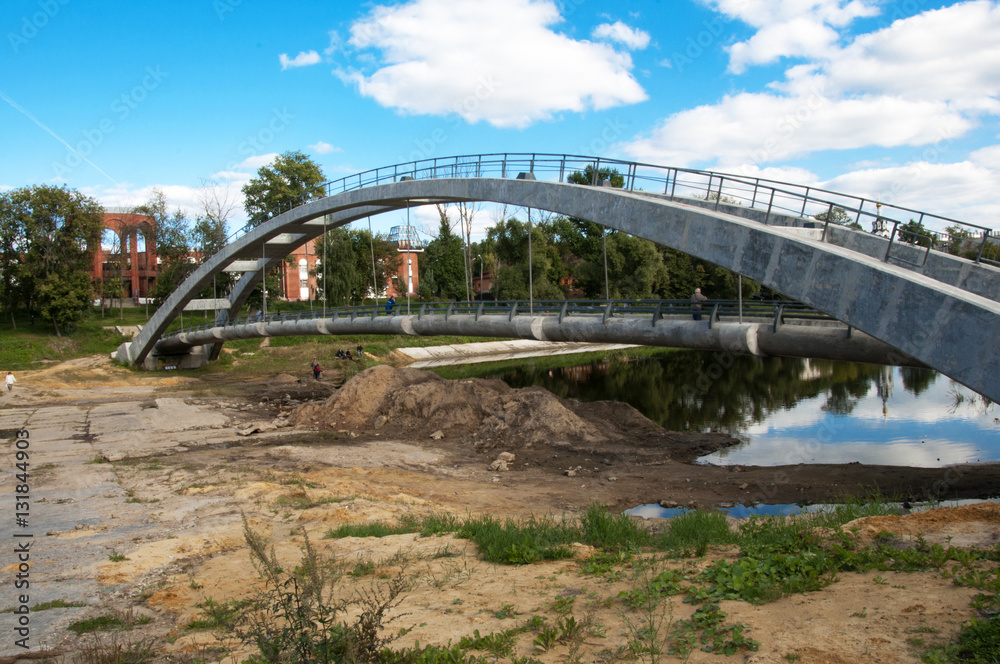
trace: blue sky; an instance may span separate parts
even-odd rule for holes
[[[601,3],[590,0],[417,0],[358,4],[326,2],[267,3],[250,0],[184,0],[168,3],[89,2],[84,0],[7,0],[0,8],[0,189],[52,182],[76,188],[110,206],[140,203],[156,188],[194,217],[207,190],[234,205],[233,225],[245,220],[239,188],[278,153],[298,149],[314,157],[329,178],[414,159],[486,152],[542,152],[587,154],[749,174],[821,186],[1000,228],[1000,137],[1000,3],[988,0],[951,3],[914,0],[688,0]],[[414,220],[432,232],[436,227],[436,212],[422,208]],[[395,218],[375,221],[379,229],[398,222]],[[492,223],[483,213],[477,227]]]

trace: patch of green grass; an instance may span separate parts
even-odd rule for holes
[[[61,599],[40,603],[36,603],[30,610],[34,612],[60,608],[77,608],[87,606],[86,603],[69,601]]]
[[[144,625],[151,622],[151,618],[147,616],[136,616],[130,611],[116,612],[92,618],[72,622],[66,628],[78,635],[91,632],[109,631],[114,629],[123,630],[129,630],[136,625]]]
[[[338,539],[348,537],[384,537],[394,535],[420,532],[416,524],[390,524],[382,522],[372,522],[361,524],[344,524],[334,529],[329,529],[324,536],[329,539]]]
[[[112,549],[110,554],[108,554],[108,559],[113,562],[121,562],[130,560],[127,556],[120,552],[114,549]]]
[[[595,503],[591,503],[582,518],[581,522],[584,542],[605,551],[630,550],[636,550],[651,543],[651,538],[648,532],[642,529],[630,518],[623,514],[612,514],[604,507]]]
[[[38,612],[51,609],[66,608],[77,608],[87,606],[87,603],[66,601],[62,599],[58,599],[36,604],[30,608],[30,612]],[[0,613],[13,613],[15,607],[8,607],[0,611]]]
[[[705,555],[708,547],[732,544],[736,538],[731,531],[723,513],[712,511],[692,511],[670,519],[670,528],[662,534],[657,543],[659,548],[670,551],[683,552],[700,557]]]
[[[526,564],[542,560],[559,560],[573,557],[571,544],[581,541],[583,535],[579,527],[567,521],[557,521],[550,518],[531,517],[527,519],[500,521],[490,515],[467,519],[457,533],[458,537],[469,539],[477,544],[482,558],[488,561],[503,564]]]

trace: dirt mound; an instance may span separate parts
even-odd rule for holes
[[[563,443],[592,446],[611,441],[620,441],[637,434],[646,436],[663,430],[627,405],[610,402],[583,404],[565,401],[540,388],[512,389],[501,381],[485,379],[446,380],[429,371],[383,366],[371,367],[354,377],[324,403],[303,405],[289,419],[294,424],[351,431],[361,435],[376,433],[422,437],[439,430],[447,436],[472,437],[480,450],[513,449],[544,443]]]
[[[900,538],[908,539],[923,536],[926,542],[965,547],[995,545],[1000,539],[1000,503],[982,502],[963,506],[939,508],[898,516],[870,517],[855,520],[843,526],[845,531],[856,534],[862,542],[869,543],[884,533]]]

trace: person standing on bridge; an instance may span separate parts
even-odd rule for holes
[[[394,295],[391,295],[387,301],[385,307],[386,311],[386,315],[391,315],[394,307],[396,303]]]
[[[702,302],[709,300],[706,296],[702,294],[700,288],[696,288],[691,297],[691,305],[693,317],[693,320],[698,321],[702,320],[701,314],[702,308]]]

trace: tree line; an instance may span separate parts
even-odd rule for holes
[[[722,267],[587,220],[530,209],[501,207],[492,211],[493,221],[481,241],[471,241],[473,222],[483,207],[475,202],[438,206],[439,228],[419,259],[418,297],[427,300],[471,300],[476,274],[491,276],[490,296],[499,300],[587,298],[592,299],[687,299],[697,287],[713,299],[735,299],[740,291],[738,275]],[[157,281],[151,295],[158,305],[200,265],[226,245],[228,220],[235,207],[226,190],[205,182],[199,213],[191,220],[180,208],[170,212],[163,192],[154,189],[147,201],[128,208],[121,232],[106,255],[108,277],[92,282],[90,272],[102,235],[104,210],[98,201],[66,187],[38,185],[0,192],[0,306],[13,323],[18,309],[51,322],[56,335],[71,329],[87,313],[94,296],[122,300],[126,287],[123,276],[129,259],[123,237],[138,229],[159,257]],[[321,234],[314,245],[316,261],[310,273],[319,287],[310,295],[330,306],[357,305],[392,283],[399,293],[407,290],[398,270],[405,256],[385,234],[339,226]],[[289,151],[262,167],[242,189],[249,228],[264,222],[278,210],[302,200],[326,196],[322,168],[302,152]],[[281,265],[272,267],[248,299],[251,307],[282,296]],[[570,175],[567,181],[579,184],[605,183],[622,188],[625,179],[616,170],[588,168]],[[232,288],[234,276],[223,272],[196,297],[223,297]],[[951,243],[941,248],[960,255],[974,251],[974,238],[950,228]],[[918,245],[934,241],[918,222],[910,221],[900,239]],[[742,297],[782,297],[752,280],[742,279]],[[853,226],[846,212],[836,207],[829,214],[832,222]]]
[[[15,328],[18,314],[24,313],[32,322],[37,317],[51,324],[56,336],[71,331],[88,314],[95,298],[122,300],[126,292],[127,267],[130,259],[126,238],[136,232],[150,248],[154,245],[159,261],[156,285],[149,295],[159,302],[175,290],[199,264],[222,248],[226,241],[226,221],[233,207],[213,186],[203,186],[203,211],[192,221],[180,209],[170,212],[164,194],[154,189],[149,199],[141,204],[126,207],[121,214],[120,225],[105,253],[105,265],[99,266],[96,280],[91,276],[96,254],[102,243],[105,209],[98,201],[75,190],[49,185],[36,185],[0,192],[0,308]],[[219,290],[228,289],[227,275],[220,275]]]

